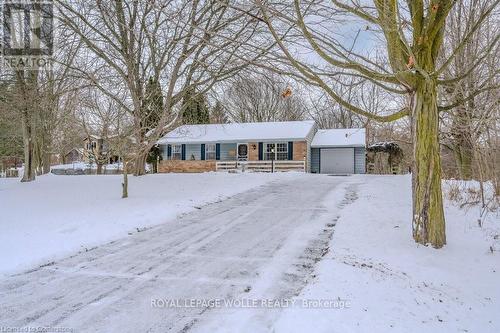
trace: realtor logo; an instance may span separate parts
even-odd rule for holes
[[[0,8],[2,20],[1,59],[2,66],[17,70],[33,69],[34,70],[52,65],[52,58],[54,45],[53,30],[54,23],[53,14],[53,0],[0,0]]]

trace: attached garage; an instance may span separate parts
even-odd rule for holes
[[[321,171],[322,173],[335,174],[354,174],[354,148],[322,148],[320,151]]]
[[[332,129],[330,130],[319,130],[316,134],[311,145],[311,172],[315,173],[330,174],[365,174],[365,129]]]

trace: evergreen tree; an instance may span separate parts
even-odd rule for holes
[[[216,124],[223,124],[228,123],[228,119],[225,108],[224,107],[220,101],[217,101],[215,105],[211,111],[210,116],[211,123]]]
[[[158,171],[158,163],[163,160],[162,159],[161,150],[159,146],[160,145],[156,145],[151,148],[151,149],[148,154],[146,160],[146,162],[152,165],[152,173],[157,173]]]
[[[206,97],[202,94],[197,93],[192,89],[190,89],[185,92],[183,99],[182,106],[182,120],[183,124],[207,124],[210,122],[209,111],[206,101]]]
[[[159,82],[150,77],[146,86],[143,105],[143,113],[141,127],[143,131],[143,135],[157,126],[162,114],[164,105],[163,101],[163,97],[160,84]],[[157,173],[158,163],[161,159],[161,152],[158,146],[154,145],[146,156],[146,162],[152,165],[153,173]]]
[[[145,133],[146,132],[156,127],[161,116],[164,104],[163,103],[163,97],[160,84],[159,82],[150,77],[147,84],[145,89],[145,93],[143,105],[143,110],[144,114],[142,118],[142,127]]]
[[[0,159],[3,157],[17,157],[22,158],[24,153],[23,148],[23,140],[22,131],[16,118],[12,106],[12,92],[8,84],[0,83]]]
[[[21,158],[23,155],[23,150],[22,133],[17,125],[17,124],[6,121],[0,117],[0,159],[3,157],[17,157]]]

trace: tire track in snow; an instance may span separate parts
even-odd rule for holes
[[[339,178],[309,175],[301,175],[291,180],[272,183],[205,207],[192,213],[179,217],[175,222],[158,226],[59,261],[51,265],[0,281],[0,296],[2,300],[0,315],[0,325],[11,326],[62,326],[75,328],[75,332],[150,332],[187,331],[197,328],[216,312],[202,308],[186,309],[152,309],[150,302],[153,297],[183,298],[235,298],[250,287],[254,293],[265,276],[266,268],[277,261],[280,267],[267,281],[272,290],[271,296],[294,294],[302,287],[298,282],[313,266],[316,248],[323,243],[313,243],[326,225],[321,219],[328,213],[325,208],[317,203],[344,180]],[[288,243],[295,241],[294,251],[289,253]],[[300,253],[305,253],[304,258],[300,258]]]

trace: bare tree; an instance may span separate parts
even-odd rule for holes
[[[146,156],[159,137],[177,121],[179,105],[186,91],[196,91],[202,95],[212,88],[214,84],[233,75],[259,58],[273,42],[259,37],[258,23],[248,16],[229,7],[225,1],[173,1],[169,0],[147,1],[114,1],[60,0],[60,19],[85,45],[88,53],[81,56],[79,65],[72,67],[104,94],[116,101],[133,118],[135,143],[133,148],[135,156],[134,175],[143,175]],[[145,87],[150,77],[161,84],[164,109],[153,130],[148,131],[144,125],[147,114],[144,110]]]
[[[278,60],[290,64],[294,69],[291,73],[320,88],[335,101],[352,112],[379,122],[390,122],[409,116],[412,127],[413,157],[413,238],[419,243],[439,248],[446,244],[444,211],[442,201],[439,132],[439,113],[452,109],[454,105],[439,105],[438,87],[443,84],[443,74],[463,47],[471,42],[472,37],[496,7],[498,0],[479,10],[469,32],[463,35],[458,44],[444,57],[442,51],[446,20],[455,2],[451,0],[431,1],[418,0],[405,2],[376,0],[371,5],[356,0],[349,3],[333,0],[327,3],[319,0],[302,1],[294,0],[292,6],[254,0],[260,12],[252,14],[265,23],[281,49],[282,55]],[[362,78],[371,84],[381,87],[396,98],[406,97],[408,101],[406,107],[390,114],[374,114],[356,104],[349,103],[336,91],[333,82],[341,76],[352,76]],[[354,45],[363,31],[382,42],[384,59],[360,52]],[[352,21],[351,27],[355,31],[351,46],[346,41],[345,22]],[[475,90],[455,103],[462,104],[474,95],[481,93],[484,89]],[[316,62],[302,56],[304,49],[316,55]],[[467,71],[452,79],[458,82],[468,77]],[[294,29],[293,39],[284,37],[289,30]]]
[[[95,162],[96,166],[96,173],[101,175],[104,164],[108,163],[108,160],[113,151],[109,145],[110,138],[116,135],[116,130],[119,114],[117,110],[114,101],[104,96],[97,90],[90,89],[86,92],[80,104],[82,108],[80,111],[80,121],[89,145],[86,150],[92,163]],[[94,146],[90,145],[92,137],[96,139],[97,144]]]
[[[129,183],[128,179],[128,175],[130,171],[129,166],[133,161],[133,157],[131,154],[133,143],[133,133],[134,129],[133,124],[128,113],[119,106],[112,102],[111,103],[109,109],[115,116],[115,135],[112,136],[109,141],[112,150],[118,155],[123,167],[122,172],[123,177],[121,185],[122,187],[122,199],[128,198],[128,187]]]
[[[36,169],[35,160],[35,150],[34,145],[35,139],[34,116],[38,108],[38,104],[37,101],[39,97],[38,92],[38,72],[34,70],[30,71],[16,70],[15,75],[15,85],[9,99],[11,102],[12,107],[18,110],[18,118],[21,124],[23,135],[24,159],[23,178],[22,176],[21,182],[29,182],[35,180],[36,176],[35,169]]]
[[[65,96],[77,90],[78,86],[69,72],[68,67],[72,62],[80,45],[72,39],[61,38],[60,46],[53,55],[54,65],[47,67],[37,67],[37,61],[33,67],[4,68],[3,79],[8,83],[9,87],[5,101],[15,113],[14,117],[22,129],[23,135],[24,157],[24,168],[22,182],[34,181],[36,174],[49,173],[53,148],[53,142],[61,122],[66,118],[63,114],[69,109],[64,106]],[[40,38],[34,38],[34,48],[39,48]],[[40,20],[41,11],[35,11],[34,20]]]
[[[228,115],[229,117],[228,111],[224,105],[220,100],[216,99],[215,104],[211,109],[210,112],[210,123],[215,124],[224,124],[229,122]]]
[[[19,127],[18,114],[16,109],[12,107],[11,95],[12,85],[10,84],[0,84],[0,160],[9,159],[18,159],[22,158],[23,152],[23,148],[22,131]]]
[[[45,174],[50,171],[51,159],[55,152],[55,144],[58,135],[61,135],[61,129],[72,115],[77,106],[74,103],[74,97],[84,85],[78,82],[71,72],[66,64],[71,65],[75,56],[78,52],[80,45],[73,40],[66,40],[59,48],[54,56],[56,63],[54,66],[38,70],[36,111],[33,115],[34,127],[34,155],[36,172],[39,174]]]
[[[444,123],[443,130],[444,142],[453,151],[458,172],[458,176],[463,179],[469,179],[473,176],[474,154],[477,143],[484,142],[485,135],[498,118],[498,111],[499,89],[494,90],[486,89],[481,95],[474,95],[474,92],[489,86],[499,86],[499,73],[497,60],[500,55],[500,48],[498,44],[499,26],[495,22],[495,17],[490,17],[484,21],[480,28],[473,33],[471,40],[458,51],[450,65],[444,72],[444,81],[442,87],[442,99],[455,106],[447,113],[442,116]],[[493,1],[484,1],[474,0],[468,1],[462,0],[457,2],[450,14],[446,27],[447,31],[444,42],[444,54],[449,50],[454,50],[465,36],[474,28],[474,24],[483,10],[492,5]],[[459,81],[452,78],[461,77],[468,72],[467,77]],[[464,103],[459,102],[469,95],[473,96]]]
[[[74,149],[81,151],[83,147],[83,143],[87,133],[82,126],[81,115],[83,103],[81,101],[82,92],[80,90],[76,90],[71,93],[67,94],[60,98],[59,103],[59,107],[60,111],[58,115],[57,125],[52,134],[52,148],[51,150],[60,156],[60,160],[63,164],[67,163],[65,158],[67,153]]]
[[[91,155],[92,162],[95,162],[97,167],[96,174],[102,174],[103,165],[107,163],[110,157],[118,157],[117,162],[118,171],[122,170],[123,178],[121,186],[122,190],[122,198],[128,198],[128,175],[131,171],[131,167],[134,161],[133,150],[135,137],[134,136],[134,124],[131,115],[125,110],[121,106],[115,99],[105,95],[100,90],[91,88],[80,91],[78,105],[82,106],[79,112],[79,121],[86,137],[94,137],[98,143],[95,147],[90,147],[87,150]]]
[[[376,115],[386,113],[389,108],[385,100],[385,95],[383,90],[379,87],[367,84],[361,79],[353,77],[341,77],[338,82],[334,83],[335,89],[343,99],[352,104],[362,105],[364,109]],[[313,98],[312,101],[314,111],[311,115],[320,128],[345,128],[366,127],[371,120],[358,114],[352,112],[344,106],[331,99],[327,94],[323,93],[319,98]]]
[[[224,102],[231,119],[236,122],[256,122],[275,121],[302,120],[306,112],[305,103],[297,92],[292,89],[284,80],[277,75],[270,72],[260,73],[245,73],[240,75],[229,81],[224,98]],[[287,89],[291,90],[291,96],[283,96],[283,94]]]

